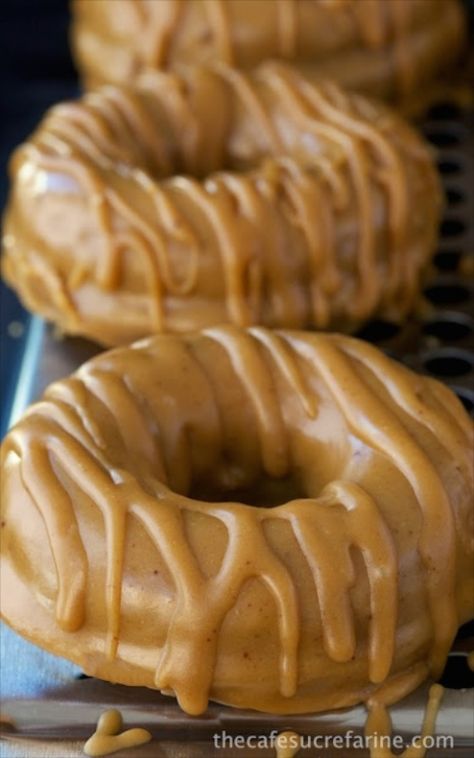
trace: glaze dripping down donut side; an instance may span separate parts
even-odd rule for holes
[[[381,704],[395,701],[442,668],[456,629],[473,614],[472,473],[473,431],[471,421],[453,394],[436,381],[416,375],[365,343],[343,336],[238,328],[228,325],[186,337],[158,336],[99,355],[69,378],[53,384],[9,434],[2,445],[2,618],[30,640],[79,664],[89,674],[121,683],[149,686],[176,695],[182,708],[195,715],[204,711],[209,697],[235,706],[284,713],[326,710],[376,698]]]
[[[269,63],[250,76],[231,68],[193,69],[181,74],[148,73],[136,87],[108,88],[52,109],[31,139],[17,150],[11,162],[13,185],[5,221],[3,272],[28,307],[57,323],[63,331],[84,335],[107,345],[126,342],[159,331],[183,332],[227,322],[246,327],[256,323],[274,327],[351,330],[375,315],[399,321],[415,304],[423,273],[435,246],[441,202],[439,183],[428,147],[402,119],[384,108],[325,81],[316,86],[289,67]]]

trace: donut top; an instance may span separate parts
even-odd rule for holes
[[[43,622],[49,646],[66,632],[64,652],[94,672],[93,660],[102,656],[111,661],[135,644],[129,614],[140,613],[141,666],[155,666],[153,686],[176,694],[183,709],[196,715],[204,710],[213,687],[216,660],[224,640],[222,626],[251,579],[263,582],[277,609],[279,710],[329,708],[337,699],[292,701],[311,650],[299,576],[309,567],[310,604],[319,608],[322,645],[327,661],[349,664],[361,655],[367,656],[368,682],[359,697],[366,697],[388,679],[384,701],[396,700],[406,689],[406,680],[417,682],[428,672],[420,639],[429,639],[431,672],[440,672],[457,627],[472,611],[472,424],[456,397],[440,383],[414,374],[365,343],[344,336],[267,331],[258,327],[247,332],[228,326],[185,338],[159,336],[97,356],[70,378],[54,384],[7,437],[2,447],[3,479],[8,490],[8,472],[19,464],[20,480],[42,517],[57,576],[57,591],[47,568],[37,588],[48,614],[55,608],[55,621]],[[21,536],[26,524],[12,506],[4,512],[2,605],[7,620],[40,643],[42,638],[20,620],[29,607],[16,583],[28,581],[35,550],[29,560]],[[369,620],[357,621],[359,602],[350,594],[357,576],[353,550],[362,554],[368,583]],[[428,626],[409,621],[409,638],[400,643],[397,631],[407,613],[404,602],[414,603],[415,619],[423,617],[426,598]],[[142,619],[150,603],[139,598],[155,582],[160,602],[149,628]],[[79,657],[74,635],[81,630],[100,637],[94,651]],[[128,535],[134,521],[142,525],[148,538],[133,559]],[[417,652],[405,671],[397,661],[410,644]],[[105,547],[92,514],[97,508],[103,520]],[[237,502],[245,491],[266,507]],[[281,503],[288,476],[299,482],[288,489],[290,501]],[[106,565],[100,583],[91,556]],[[251,655],[253,640],[244,634],[244,658]],[[414,554],[420,557],[420,572],[407,570]],[[12,489],[3,503],[18,503],[19,490]],[[124,672],[113,680],[137,683],[137,678]],[[105,602],[106,629],[103,641],[99,630]],[[175,608],[168,622],[157,620],[171,605]],[[359,635],[368,637],[362,654]],[[235,667],[245,665],[241,650]],[[140,568],[163,565],[159,572]],[[337,695],[344,691],[344,670]],[[251,705],[267,709],[266,701]],[[161,653],[155,654],[159,634]]]
[[[140,286],[148,290],[149,328],[143,331],[182,331],[226,320],[216,305],[224,299],[227,319],[243,327],[257,322],[272,326],[352,328],[377,312],[398,319],[410,309],[418,291],[420,273],[434,248],[440,204],[439,184],[428,148],[404,121],[384,108],[326,82],[315,86],[284,65],[268,64],[252,76],[224,66],[211,69],[193,69],[179,75],[156,72],[143,77],[138,87],[108,87],[79,101],[54,107],[33,137],[16,151],[10,168],[16,181],[5,225],[5,274],[22,288],[28,304],[44,313],[43,288],[49,287],[49,308],[63,313],[69,331],[84,331],[77,301],[90,321],[96,305],[91,292],[136,294]],[[59,196],[71,204],[82,191],[94,223],[79,233],[73,251],[66,247],[79,224],[80,212],[67,211],[63,205],[47,214],[51,197]],[[39,197],[37,209],[20,212],[23,199]],[[114,340],[92,323],[86,328],[106,343]],[[219,268],[209,268],[211,251],[215,251]],[[32,273],[42,270],[42,286]]]
[[[136,0],[75,0],[73,35],[75,52],[88,82],[131,81],[145,68],[166,69],[181,64],[206,64],[216,60],[241,68],[253,67],[265,59],[283,59],[300,65],[320,76],[333,78],[345,85],[381,94],[400,97],[414,91],[433,71],[449,64],[459,48],[462,35],[462,16],[457,0],[307,0],[162,0],[155,2]]]

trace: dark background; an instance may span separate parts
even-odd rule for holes
[[[8,189],[7,165],[10,152],[32,132],[45,110],[54,103],[78,95],[77,77],[70,57],[68,36],[69,18],[68,0],[0,0],[0,211],[5,206]],[[1,282],[0,287],[0,381],[1,401],[0,436],[5,431],[6,417],[16,381],[23,350],[25,333],[13,337],[9,331],[9,325],[13,322],[26,326],[29,317],[21,307],[15,295]],[[22,330],[16,326],[16,333]]]
[[[0,210],[5,206],[8,188],[7,167],[8,158],[13,148],[32,132],[45,110],[54,103],[77,95],[79,90],[76,76],[69,51],[69,13],[68,0],[0,0]],[[24,335],[19,334],[22,324],[26,325],[29,317],[22,309],[13,293],[0,282],[0,379],[1,401],[0,437],[5,429],[4,411],[9,407],[24,344]],[[464,0],[471,12],[471,32],[473,28],[474,0]],[[12,321],[21,324],[16,326],[17,336],[13,336],[9,327]]]

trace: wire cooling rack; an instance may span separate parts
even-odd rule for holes
[[[433,145],[443,183],[446,203],[444,216],[440,230],[440,239],[431,270],[427,277],[423,299],[417,312],[402,326],[383,321],[371,321],[357,335],[372,342],[390,354],[415,369],[445,382],[454,390],[470,413],[474,412],[474,112],[465,113],[453,103],[438,104],[430,110],[421,126],[425,136]]]

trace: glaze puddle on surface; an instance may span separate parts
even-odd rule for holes
[[[84,753],[92,758],[101,756],[105,756],[123,749],[141,746],[151,741],[152,737],[149,731],[142,728],[134,728],[123,731],[123,720],[120,711],[112,709],[104,712],[99,718],[96,731],[87,741],[84,746]]]

